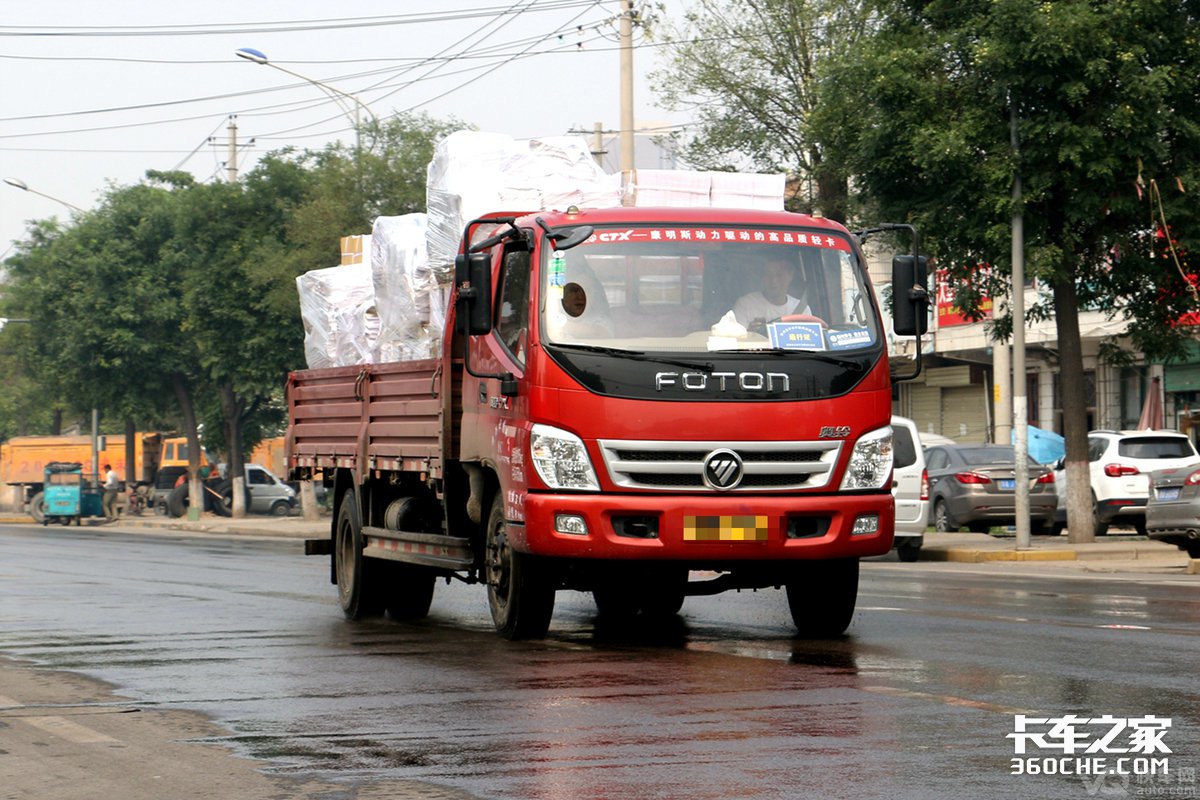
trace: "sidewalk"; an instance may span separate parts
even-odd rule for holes
[[[257,514],[235,519],[204,512],[198,520],[192,521],[185,517],[175,518],[147,513],[140,516],[121,517],[118,521],[109,523],[100,518],[83,518],[80,529],[102,529],[126,532],[132,531],[174,533],[185,533],[303,539],[327,537],[331,529],[331,517],[323,516],[317,521],[309,521],[300,516],[277,517]],[[9,512],[0,512],[0,524],[26,524],[32,527],[42,527],[28,516]],[[59,525],[52,523],[46,529],[60,529]]]
[[[1189,559],[1186,553],[1173,545],[1141,538],[1118,536],[1107,536],[1088,543],[1070,543],[1066,534],[1058,536],[1032,536],[1030,548],[1017,549],[1015,536],[996,536],[980,533],[942,533],[932,532],[925,535],[920,560],[945,562],[978,563],[1005,561],[1014,562],[1110,562],[1109,566],[1117,566],[1117,562],[1128,568],[1155,567],[1182,567],[1187,574],[1200,574],[1200,560]]]
[[[940,533],[926,532],[919,560],[925,562],[950,562],[976,564],[998,562],[1038,562],[1047,567],[1056,562],[1105,562],[1097,565],[1109,570],[1132,571],[1150,568],[1169,568],[1200,576],[1200,560],[1190,560],[1186,553],[1172,545],[1130,536],[1110,535],[1089,543],[1072,544],[1065,533],[1059,536],[1033,536],[1030,548],[1017,550],[1015,536],[996,536],[980,533]],[[188,533],[201,535],[303,539],[328,537],[331,527],[331,517],[324,516],[313,522],[299,516],[277,517],[253,514],[237,520],[206,513],[197,521],[146,514],[125,518],[113,523],[106,523],[99,519],[84,519],[82,527],[111,529],[115,531],[171,534]],[[0,524],[24,524],[37,526],[29,516],[0,511]]]

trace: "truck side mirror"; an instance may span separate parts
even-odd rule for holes
[[[892,282],[893,326],[896,334],[904,336],[922,335],[928,331],[928,319],[927,258],[908,255],[898,255],[893,258],[892,267]]]
[[[492,329],[491,298],[491,255],[485,252],[457,256],[455,272],[458,285],[458,299],[460,306],[458,315],[460,332],[470,335],[483,335],[489,333]]]

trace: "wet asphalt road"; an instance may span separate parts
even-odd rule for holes
[[[1172,771],[1200,767],[1200,591],[1166,579],[1145,583],[946,569],[933,565],[875,562],[864,565],[858,612],[847,638],[829,642],[796,641],[781,591],[689,598],[679,619],[662,628],[613,631],[599,626],[589,596],[562,592],[547,641],[508,643],[493,634],[482,587],[439,584],[430,618],[419,625],[344,622],[324,558],[304,558],[298,542],[219,541],[0,526],[0,653],[102,678],[142,703],[204,711],[230,732],[217,740],[285,775],[309,775],[361,785],[383,778],[417,779],[484,798],[1004,798],[1168,795],[1165,779],[1089,784],[1078,777],[1010,776],[1014,713],[1171,717]]]

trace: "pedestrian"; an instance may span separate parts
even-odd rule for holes
[[[117,519],[115,505],[120,486],[120,481],[117,473],[109,464],[105,464],[103,468],[105,472],[103,487],[102,509],[107,521],[113,521]]]

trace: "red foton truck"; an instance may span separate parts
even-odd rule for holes
[[[859,558],[887,553],[893,538],[891,399],[886,339],[857,238],[827,219],[783,212],[664,208],[577,210],[479,219],[467,225],[440,359],[297,371],[289,377],[287,455],[292,478],[304,480],[320,470],[335,499],[330,537],[307,542],[306,553],[331,555],[331,575],[347,618],[387,613],[396,619],[425,617],[439,576],[486,584],[496,629],[507,638],[538,638],[548,631],[557,589],[591,591],[601,616],[674,615],[688,595],[783,586],[797,630],[810,637],[842,634],[856,607]],[[893,325],[904,336],[925,330],[924,262],[914,254],[893,261],[895,295]]]

